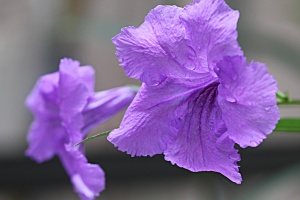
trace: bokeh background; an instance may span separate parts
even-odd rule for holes
[[[73,190],[68,178],[57,158],[39,165],[23,156],[27,146],[26,139],[27,129],[33,117],[24,106],[24,100],[39,76],[57,70],[59,60],[65,56],[80,60],[82,64],[89,64],[96,68],[96,91],[128,84],[140,84],[136,81],[128,79],[118,64],[111,38],[118,33],[122,27],[131,25],[139,26],[148,12],[157,5],[162,4],[183,6],[191,2],[186,0],[23,0],[0,0],[0,129],[0,200],[26,200],[79,199]],[[273,133],[257,148],[240,149],[242,160],[239,164],[244,180],[242,185],[235,185],[217,173],[192,173],[164,161],[161,155],[150,158],[133,158],[118,151],[103,137],[87,143],[87,156],[91,162],[100,164],[107,173],[107,188],[98,199],[120,200],[158,199],[169,200],[259,200],[300,200],[300,134]],[[227,2],[232,8],[240,11],[240,18],[238,26],[239,41],[249,61],[253,59],[267,64],[271,73],[275,76],[282,91],[288,91],[291,97],[300,99],[300,0],[254,0],[248,1],[228,0]],[[101,131],[110,130],[117,127],[122,117],[121,113],[92,132],[91,135]],[[300,107],[281,107],[281,116],[300,116]]]

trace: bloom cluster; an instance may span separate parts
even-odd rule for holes
[[[256,147],[274,129],[279,117],[279,113],[276,101],[277,82],[269,74],[265,65],[254,61],[248,64],[238,43],[236,29],[239,13],[233,10],[222,0],[196,0],[191,4],[183,8],[172,6],[159,6],[149,12],[143,24],[139,28],[131,27],[123,28],[120,34],[114,37],[112,41],[117,46],[117,55],[122,66],[129,77],[137,79],[143,82],[142,86],[136,97],[129,107],[119,128],[113,131],[108,138],[115,146],[133,156],[152,156],[156,154],[164,154],[167,161],[194,172],[203,171],[214,171],[222,174],[234,182],[241,183],[242,179],[238,169],[237,163],[240,159],[238,152],[234,147],[235,143],[242,147]]]

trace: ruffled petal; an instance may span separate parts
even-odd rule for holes
[[[95,81],[95,71],[93,67],[91,66],[82,66],[78,68],[79,81],[80,79],[81,83],[85,85],[90,94],[92,94],[94,93]]]
[[[94,93],[94,89],[95,79],[94,81],[95,70],[90,66],[80,66],[80,62],[79,61],[68,58],[63,58],[65,59],[61,59],[60,63],[59,68],[60,77],[62,77],[60,81],[60,87],[66,87],[66,90],[71,90],[70,85],[73,85],[75,80],[75,84],[82,85],[84,85],[90,93]]]
[[[105,189],[105,176],[103,171],[99,165],[93,164],[88,163],[86,157],[76,148],[75,148],[73,144],[67,144],[59,151],[59,156],[70,178],[76,192],[80,195],[81,199],[86,200],[90,200],[95,199],[95,197],[99,196],[99,193]]]
[[[125,87],[120,87],[95,93],[89,100],[88,103],[83,112],[83,116],[84,126],[81,131],[84,136],[91,130],[108,119],[114,115],[119,112],[131,103],[137,92],[130,87],[124,86]]]
[[[203,71],[204,69],[211,70],[213,69],[217,61],[221,60],[224,56],[235,55],[241,55],[243,54],[237,41],[237,32],[236,30],[239,12],[231,9],[224,0],[203,0],[201,1],[197,1],[193,4],[187,5],[184,9],[181,15],[181,19],[183,20],[186,31],[186,39],[187,45],[193,48],[198,59],[198,65],[195,71]]]
[[[138,93],[126,112],[119,128],[111,132],[108,137],[108,140],[116,146],[119,150],[124,151],[133,156],[151,156],[162,153],[166,149],[168,144],[172,142],[175,137],[182,122],[181,117],[185,112],[185,107],[180,106],[182,103],[191,92],[196,89],[193,83],[186,83],[176,82],[170,79],[168,79],[158,86],[148,86],[144,83]],[[203,77],[203,82],[209,83],[213,81],[209,73],[206,77]]]
[[[35,86],[31,92],[26,99],[26,106],[30,109],[34,116],[34,120],[32,123],[28,132],[27,140],[29,144],[29,146],[25,154],[38,162],[42,162],[51,158],[55,155],[57,151],[56,147],[63,143],[63,138],[66,133],[62,130],[60,126],[60,120],[58,115],[59,111],[57,104],[57,92],[56,88],[58,81],[58,73],[53,73],[48,75],[42,76],[37,82]]]
[[[145,19],[145,21],[139,28],[131,27],[123,28],[120,34],[119,34],[112,39],[113,43],[116,45],[118,58],[127,75],[132,78],[139,79],[143,82],[149,85],[156,85],[162,82],[168,77],[184,77],[189,76],[189,69],[194,69],[194,61],[196,58],[192,49],[186,45],[184,38],[185,34],[185,30],[179,18],[182,8],[174,6],[158,6],[149,12]]]
[[[168,146],[165,152],[165,159],[179,166],[194,172],[205,171],[210,171],[219,172],[231,180],[236,183],[241,183],[242,179],[238,169],[237,161],[239,161],[240,157],[238,153],[234,148],[234,142],[227,137],[226,128],[222,119],[221,112],[216,100],[217,96],[217,83],[214,83],[199,91],[196,91],[189,95],[185,102],[182,102],[181,106],[185,108],[185,112],[181,119],[183,123],[179,130],[178,134],[175,140],[168,144]]]
[[[36,118],[44,120],[54,120],[58,118],[58,115],[59,109],[57,105],[57,96],[58,98],[57,90],[57,86],[59,77],[57,72],[51,74],[45,75],[40,78],[30,93],[27,97],[25,103],[26,107],[30,109],[34,116]]]
[[[27,149],[25,154],[39,163],[47,160],[52,158],[57,152],[57,148],[62,145],[64,140],[65,134],[64,130],[60,127],[60,124],[54,121],[55,122],[44,121],[38,120],[36,119],[31,125],[27,138],[29,145],[28,149]]]
[[[73,143],[79,142],[82,138],[81,129],[84,125],[83,121],[82,112],[87,104],[89,98],[93,93],[93,88],[90,87],[93,86],[93,81],[94,71],[89,67],[80,67],[80,63],[71,59],[62,59],[59,68],[59,86],[58,84],[59,102],[60,116],[64,127],[70,135],[69,136]],[[91,78],[92,80],[86,82],[86,80]]]
[[[144,84],[143,84],[135,98],[126,112],[119,128],[111,132],[108,137],[108,140],[116,146],[119,150],[124,151],[133,156],[151,156],[162,153],[167,148],[167,144],[171,142],[177,132],[176,124],[174,124],[174,120],[173,109],[180,104],[180,99],[173,97],[174,91],[159,90],[161,89],[152,90]]]
[[[218,64],[215,70],[220,80],[220,84],[218,89],[219,93],[218,101],[222,111],[222,115],[228,129],[228,133],[229,137],[242,147],[250,146],[254,147],[261,143],[267,134],[271,133],[279,119],[279,111],[276,102],[277,83],[269,73],[265,65],[257,62],[253,62],[248,66],[246,59],[240,56],[236,56],[234,57],[227,57]]]

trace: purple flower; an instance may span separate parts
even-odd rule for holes
[[[128,87],[121,87],[105,91],[94,93],[94,69],[90,66],[86,66],[80,67],[80,62],[69,59],[62,59],[59,68],[59,72],[54,73],[42,76],[38,81],[31,93],[26,100],[26,104],[33,114],[35,119],[31,125],[28,136],[29,147],[25,154],[38,162],[46,161],[55,155],[59,156],[73,184],[74,188],[81,198],[85,200],[94,199],[105,188],[105,179],[103,170],[97,164],[89,164],[83,152],[83,146],[75,146],[75,144],[83,140],[91,129],[103,122],[121,110],[131,102],[136,93]]]
[[[203,171],[214,171],[222,174],[234,182],[241,183],[242,179],[238,169],[237,163],[240,159],[238,152],[234,147],[235,142],[242,147],[256,147],[274,129],[279,117],[279,113],[276,102],[277,83],[269,74],[265,65],[254,61],[248,65],[238,44],[236,27],[239,13],[233,10],[222,0],[199,0],[183,8],[172,6],[158,6],[147,15],[143,24],[139,28],[131,27],[123,28],[120,34],[112,39],[117,48],[117,55],[122,66],[129,77],[141,80],[143,84],[136,97],[129,107],[119,129],[112,131],[108,138],[115,146],[133,156],[152,156],[156,154],[164,154],[167,161],[194,172]]]

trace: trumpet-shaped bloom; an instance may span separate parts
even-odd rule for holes
[[[143,24],[139,28],[131,27],[123,28],[120,34],[114,37],[112,41],[116,45],[118,58],[127,75],[143,82],[141,89],[127,111],[119,128],[110,133],[108,138],[118,149],[134,156],[152,156],[156,154],[164,154],[167,161],[194,172],[203,171],[213,171],[221,173],[234,182],[241,183],[242,179],[238,169],[237,163],[240,159],[238,152],[234,147],[235,142],[242,147],[255,147],[273,130],[279,118],[279,113],[276,103],[277,82],[269,74],[265,65],[257,62],[247,63],[238,44],[236,27],[239,13],[233,10],[222,0],[198,0],[183,8],[172,6],[159,6],[149,12]]]
[[[30,109],[34,116],[34,120],[30,128],[28,135],[29,146],[25,154],[38,162],[46,161],[55,155],[59,156],[73,184],[74,188],[81,198],[85,200],[94,199],[105,187],[105,176],[103,170],[97,164],[89,164],[83,152],[83,146],[75,146],[75,144],[83,140],[91,129],[103,122],[127,106],[132,100],[136,93],[128,87],[121,87],[100,92],[94,93],[94,71],[92,67],[88,66],[80,67],[80,62],[69,59],[62,59],[59,67],[59,71],[54,73],[42,76],[38,81],[26,100],[26,106]]]

